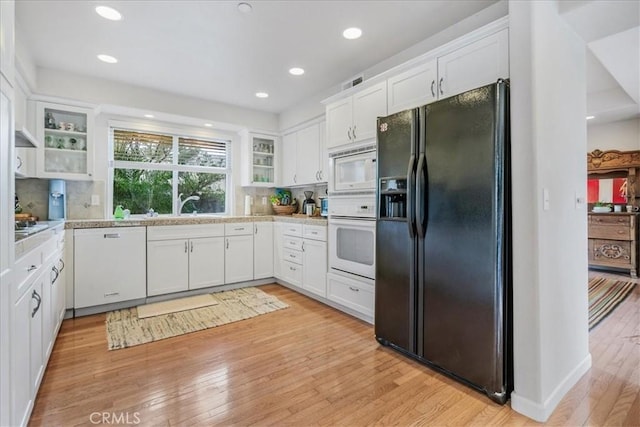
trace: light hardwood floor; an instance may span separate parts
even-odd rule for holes
[[[359,426],[370,425],[446,425],[507,426],[539,425],[510,409],[509,404],[502,406],[493,403],[486,397],[378,344],[374,339],[372,326],[278,285],[268,285],[261,288],[289,304],[290,308],[240,322],[153,343],[116,351],[107,351],[103,314],[64,321],[36,401],[30,426],[91,425],[104,411],[143,425],[287,425],[296,426],[319,425]],[[592,425],[631,426],[640,425],[640,286],[636,286],[632,294],[607,318],[589,334],[593,366],[563,400],[546,424],[568,426]]]

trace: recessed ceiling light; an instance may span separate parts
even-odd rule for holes
[[[104,62],[109,63],[117,63],[118,61],[115,57],[108,55],[104,54],[100,54],[96,56],[99,57],[97,58]]]
[[[355,39],[359,38],[362,34],[362,30],[360,28],[352,27],[343,31],[343,37],[347,39]]]
[[[289,69],[289,73],[296,76],[303,75],[305,72],[305,70],[301,68],[297,67],[292,67],[294,68]]]
[[[145,114],[144,117],[149,118],[154,118],[154,115],[150,114]]]
[[[269,94],[265,92],[257,92],[255,95],[256,97],[261,98],[268,98],[269,96]]]
[[[211,127],[214,126],[210,123],[205,123],[204,126],[207,127]]]
[[[587,115],[586,120],[591,120],[595,118],[595,116],[588,116]]]
[[[122,19],[122,17],[121,13],[117,11],[117,10],[110,7],[104,6],[98,6],[94,9],[98,14],[104,18],[109,20],[118,21]]]
[[[249,3],[243,2],[239,3],[238,3],[237,7],[239,11],[246,14],[251,13],[252,9],[252,7]]]

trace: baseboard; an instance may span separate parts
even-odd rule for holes
[[[591,367],[592,361],[590,352],[557,386],[543,403],[539,403],[525,397],[518,395],[517,391],[512,392],[511,397],[511,408],[517,412],[539,422],[546,422],[562,399],[569,391]],[[515,387],[517,390],[517,383]]]

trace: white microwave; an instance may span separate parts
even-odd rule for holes
[[[329,193],[341,194],[371,192],[375,192],[376,186],[376,155],[375,146],[371,147],[365,147],[348,151],[331,153],[330,156],[330,173],[328,186]]]

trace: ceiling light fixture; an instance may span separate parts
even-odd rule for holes
[[[288,70],[291,75],[298,76],[303,75],[305,72],[305,70],[301,68],[297,67],[294,67]]]
[[[114,21],[118,21],[122,19],[122,17],[121,13],[117,11],[117,10],[110,7],[104,6],[98,6],[94,9],[100,16],[106,19]]]
[[[115,57],[108,55],[104,54],[100,54],[96,56],[98,57],[97,58],[104,62],[112,64],[115,63],[119,62],[118,61]]]
[[[239,3],[238,3],[237,7],[240,12],[246,14],[251,13],[252,9],[252,7],[249,3],[243,2]]]
[[[207,127],[211,127],[214,126],[210,123],[205,123],[204,126]]]
[[[343,31],[343,37],[347,39],[351,40],[359,38],[362,34],[362,30],[359,28],[355,27],[351,27]]]
[[[595,118],[595,116],[588,116],[587,115],[586,120],[591,120]]]
[[[144,117],[149,118],[154,118],[154,115],[150,114],[145,114]]]
[[[259,92],[255,93],[255,96],[259,98],[268,98],[269,96],[269,94],[265,92]]]

